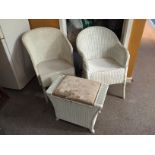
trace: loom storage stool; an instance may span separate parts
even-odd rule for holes
[[[108,85],[99,83],[99,82],[81,78],[73,76],[66,75],[62,75],[57,77],[57,78],[51,85],[46,92],[48,96],[54,107],[56,118],[57,120],[61,119],[72,123],[78,125],[88,128],[92,133],[95,133],[94,126],[98,115],[103,107],[107,92],[109,86]]]

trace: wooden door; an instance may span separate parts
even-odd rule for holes
[[[143,32],[146,20],[144,19],[135,19],[133,22],[131,33],[128,46],[128,49],[130,53],[130,59],[128,71],[128,77],[132,77],[133,72],[137,58],[138,50],[140,46]]]
[[[39,27],[52,27],[59,28],[59,20],[57,19],[29,19],[30,27],[31,29]]]

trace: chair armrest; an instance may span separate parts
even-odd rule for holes
[[[73,48],[71,44],[68,39],[64,36],[64,39],[62,45],[62,52],[61,57],[69,63],[73,65]]]
[[[81,51],[80,50],[77,45],[77,50],[82,59],[83,67],[84,70],[87,70],[88,68],[88,63],[87,65],[89,58],[88,60],[87,54]],[[88,53],[88,55],[89,55],[89,54]]]
[[[77,43],[76,47],[77,46],[77,50],[79,54],[82,58],[85,62],[86,61],[90,59],[89,57],[90,53],[87,51],[88,52],[84,51],[81,51],[79,47],[78,46],[79,46],[77,42],[76,45]]]
[[[127,67],[128,65],[128,64],[130,57],[129,51],[122,45],[120,45],[122,44],[118,42],[116,45],[109,50],[108,55],[114,59],[116,61],[123,67]]]
[[[78,52],[82,59],[82,61],[83,73],[82,73],[86,79],[87,77],[88,79],[88,73],[87,75],[88,67],[88,60],[83,53],[78,50]]]

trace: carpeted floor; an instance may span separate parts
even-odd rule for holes
[[[96,134],[102,134],[106,135],[113,134],[155,134],[155,68],[154,70],[155,62],[155,42],[143,40],[141,48],[139,50],[139,54],[136,66],[133,77],[134,79],[133,83],[127,85],[127,91],[126,101],[114,96],[117,95],[121,95],[121,85],[110,86],[109,93],[114,95],[108,95],[105,102],[102,112],[98,117],[97,121],[95,126]],[[16,91],[5,89],[5,93],[6,92],[10,98],[0,112],[0,125],[3,129],[3,134],[71,134],[91,134],[87,129],[80,127],[64,121],[56,121],[55,118],[54,110],[51,104],[47,104],[44,99],[40,88],[39,88],[37,80],[33,79],[28,86],[21,91]]]
[[[6,95],[0,87],[0,109],[5,105],[8,98],[7,93]]]

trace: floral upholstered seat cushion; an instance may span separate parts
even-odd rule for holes
[[[67,99],[75,101],[79,101],[79,102],[87,104],[94,105],[95,101],[96,98],[101,84],[98,82],[81,78],[73,76],[68,76],[70,75],[66,76],[65,76],[63,80],[60,83],[53,93],[53,95],[63,98],[67,98]]]

